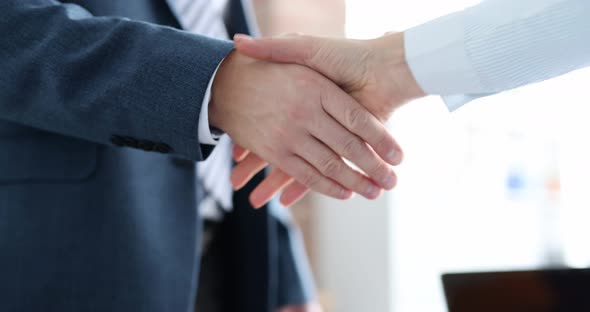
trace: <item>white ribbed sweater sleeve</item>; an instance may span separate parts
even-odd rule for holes
[[[478,5],[410,29],[405,34],[406,57],[410,68],[418,83],[427,94],[442,95],[449,109],[453,110],[476,98],[500,92],[555,77],[580,68],[590,66],[590,0],[487,0]]]

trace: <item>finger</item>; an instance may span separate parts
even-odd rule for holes
[[[298,182],[294,181],[286,187],[281,195],[280,200],[281,204],[285,206],[285,207],[289,207],[304,197],[311,190],[304,185]]]
[[[290,183],[293,182],[293,178],[285,173],[281,169],[274,168],[270,174],[254,189],[250,195],[250,201],[253,207],[257,208],[261,207],[269,201],[282,189]]]
[[[326,112],[347,129],[351,132],[359,136],[363,141],[367,142],[380,157],[391,165],[398,165],[401,161],[403,156],[401,148],[382,123],[364,108],[350,96],[339,89],[335,86],[332,86],[333,90],[327,90],[322,95],[322,106]]]
[[[286,174],[292,176],[297,181],[309,188],[324,195],[338,199],[348,199],[353,195],[352,191],[346,188],[334,181],[324,176],[310,164],[300,157],[296,155],[292,155],[287,157],[283,160],[284,166],[283,170]]]
[[[317,39],[307,36],[293,35],[280,37],[262,38],[255,39],[249,36],[241,34],[236,34],[234,38],[235,47],[240,53],[253,58],[275,62],[292,63],[297,63],[306,66],[315,54],[318,48]]]
[[[249,153],[247,157],[236,165],[232,171],[230,178],[231,183],[235,190],[241,189],[243,187],[259,172],[265,168],[269,164],[263,160],[255,154]]]
[[[397,180],[395,174],[388,164],[384,161],[363,141],[357,136],[349,131],[332,118],[325,118],[320,122],[316,122],[317,126],[310,129],[310,133],[324,143],[339,155],[347,159],[353,163],[384,189],[392,189],[395,185]]]
[[[317,169],[322,175],[337,182],[344,187],[355,192],[360,194],[369,199],[376,199],[381,193],[381,188],[376,185],[364,175],[353,169],[344,162],[342,158],[321,142],[310,135],[295,153],[304,159]],[[297,180],[310,188],[310,185],[301,180]]]
[[[249,152],[248,150],[244,148],[237,144],[234,144],[232,151],[232,155],[233,159],[237,162],[239,162],[246,158],[247,155],[248,157]]]

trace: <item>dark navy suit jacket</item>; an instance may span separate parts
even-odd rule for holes
[[[193,307],[197,284],[201,224],[196,208],[200,195],[194,172],[194,162],[205,158],[212,148],[200,145],[198,139],[198,113],[208,82],[217,65],[232,49],[231,43],[190,34],[175,29],[178,24],[164,0],[77,0],[78,5],[48,0],[1,0],[0,5],[0,311],[190,311]],[[297,234],[284,210],[275,204],[255,212],[247,203],[249,188],[235,194],[235,210],[224,222],[225,264],[227,271],[227,311],[270,311],[278,305],[307,302],[312,294],[306,265],[299,257],[300,247]],[[230,33],[249,31],[248,17],[240,0],[232,0],[225,17]]]

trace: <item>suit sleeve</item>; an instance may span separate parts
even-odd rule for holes
[[[216,68],[233,47],[231,43],[191,34],[170,28],[122,18],[94,17],[79,6],[48,0],[5,0],[0,2],[0,89],[0,119],[40,129],[104,144],[111,144],[113,137],[132,138],[164,144],[169,147],[169,151],[189,159],[200,160],[205,152],[199,144],[198,123],[202,102],[210,80]]]

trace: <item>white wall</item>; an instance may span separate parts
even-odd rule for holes
[[[375,311],[383,312],[392,311],[391,296],[392,292],[391,263],[392,244],[390,235],[392,214],[389,208],[391,196],[385,196],[376,201],[369,201],[357,196],[351,200],[343,202],[317,195],[314,199],[314,209],[317,209],[315,225],[316,240],[314,246],[318,260],[318,282],[322,288],[327,289],[335,306],[329,311],[342,312]]]

